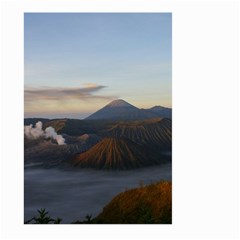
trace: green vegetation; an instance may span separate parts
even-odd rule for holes
[[[104,207],[102,212],[96,218],[92,218],[92,215],[86,215],[85,220],[72,222],[72,224],[172,224],[172,183],[169,181],[162,181],[148,185],[144,185],[142,180],[139,188],[128,190],[119,194],[115,197]],[[25,222],[25,224],[33,223],[34,224],[57,224],[61,223],[62,219],[58,218],[54,219],[49,216],[45,209],[38,210],[39,216],[31,219]]]
[[[39,209],[41,210],[37,210],[39,215],[40,216],[34,217],[31,219],[26,221],[25,224],[30,224],[28,223],[37,224],[60,224],[62,220],[63,219],[59,218],[54,219],[49,216],[48,217],[48,212],[44,209]]]
[[[72,222],[72,224],[91,224],[98,223],[95,218],[94,220],[92,217],[92,215],[86,215],[85,218],[85,220],[81,221]]]

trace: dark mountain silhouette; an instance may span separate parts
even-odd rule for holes
[[[98,135],[94,134],[86,134],[88,133],[84,134],[80,136],[71,136],[66,134],[62,134],[63,138],[64,137],[66,145],[67,144],[71,144],[80,143],[93,145],[100,141],[101,139]]]
[[[159,116],[153,112],[148,111],[143,109],[140,109],[130,104],[123,100],[119,99],[120,100],[115,100],[108,104],[104,107],[86,118],[88,120],[93,120],[108,119],[121,121],[124,120],[139,120],[153,118]]]
[[[43,127],[45,130],[45,128],[50,126],[54,128],[58,134],[67,134],[71,136],[79,136],[87,133],[88,134],[95,134],[99,135],[99,133],[104,132],[112,125],[113,121],[111,120],[90,120],[70,119],[57,119],[46,122]]]
[[[50,120],[51,119],[43,118],[24,118],[24,125],[30,125],[30,124],[34,125],[39,121],[41,121],[43,124],[49,122]]]
[[[170,108],[168,108],[160,106],[155,106],[149,109],[144,109],[148,111],[156,114],[160,117],[165,118],[170,118],[171,120],[172,116],[172,109]]]
[[[113,137],[120,138],[124,137],[129,139],[136,143],[139,143],[145,145],[156,146],[160,149],[166,149],[170,150],[172,141],[172,121],[166,118],[162,119],[158,118],[149,120],[132,122],[126,122],[118,123],[114,125],[108,130],[108,134]]]

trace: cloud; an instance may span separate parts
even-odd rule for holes
[[[94,83],[84,83],[86,84],[82,84],[87,88],[91,88],[99,86],[98,85]],[[103,87],[105,87],[104,85]]]
[[[25,86],[25,92],[24,90],[25,97],[25,101],[32,102],[32,101],[41,100],[53,100],[57,101],[62,100],[77,99],[81,100],[96,99],[101,99],[110,100],[114,98],[115,98],[115,96],[111,96],[95,95],[95,93],[105,88],[106,88],[106,86],[94,84],[95,83],[88,83],[83,86],[84,87],[74,88],[61,88],[39,87],[33,87]]]

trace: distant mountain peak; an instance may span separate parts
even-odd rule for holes
[[[88,117],[86,119],[94,120],[103,119],[113,120],[124,121],[140,120],[159,117],[155,114],[155,113],[140,109],[125,101],[121,99],[116,99]]]
[[[153,109],[160,110],[165,109],[165,107],[161,106],[157,105],[159,106],[155,106],[151,108],[149,109],[151,110],[155,110]]]
[[[145,110],[158,114],[157,115],[160,117],[172,118],[172,109],[167,107],[159,106],[160,105],[156,106],[155,106],[151,108]]]
[[[121,99],[117,99],[115,100],[114,100],[108,104],[107,105],[107,106],[114,107],[127,107],[134,106],[125,101]]]

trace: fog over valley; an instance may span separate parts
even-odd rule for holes
[[[170,163],[166,165],[143,168],[134,170],[118,171],[104,171],[85,169],[72,170],[70,171],[54,169],[29,168],[25,168],[24,196],[25,206],[24,205],[25,213],[24,215],[25,221],[36,215],[36,209],[46,208],[51,216],[63,218],[63,223],[68,223],[85,218],[86,214],[90,214],[94,217],[101,212],[104,206],[118,193],[132,188],[138,187],[142,184],[148,184],[159,181],[160,179],[171,180],[172,174],[171,165]]]

